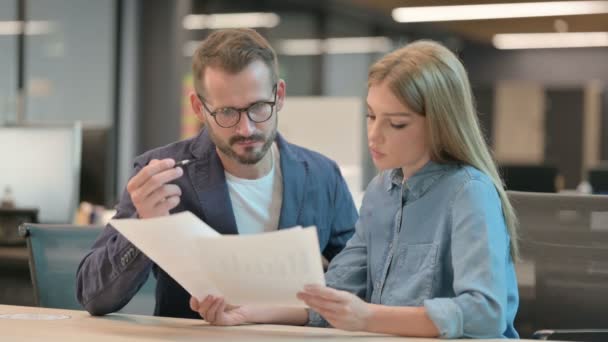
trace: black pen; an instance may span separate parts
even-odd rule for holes
[[[183,167],[192,164],[196,163],[202,160],[203,159],[185,159],[175,163],[174,167]]]

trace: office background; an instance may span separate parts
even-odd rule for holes
[[[458,53],[469,71],[484,129],[500,160],[506,163],[555,165],[565,178],[564,188],[574,189],[586,177],[586,170],[608,159],[608,135],[600,130],[608,117],[606,83],[608,79],[608,47],[500,50],[491,44],[492,34],[513,32],[608,31],[606,15],[573,16],[436,23],[396,23],[389,10],[405,3],[398,1],[193,1],[153,1],[1,0],[0,5],[0,63],[4,77],[0,85],[0,125],[83,122],[85,155],[97,154],[104,171],[80,180],[93,183],[97,193],[90,198],[110,207],[126,182],[134,156],[148,149],[174,141],[182,136],[184,79],[190,73],[190,56],[196,43],[208,35],[213,14],[262,12],[277,15],[278,23],[261,23],[258,30],[269,39],[279,54],[281,76],[287,80],[289,96],[344,96],[364,99],[366,92],[366,70],[371,63],[385,52],[415,39],[426,38],[439,40]],[[343,37],[376,37],[365,41],[321,49],[319,44]],[[363,185],[375,174],[363,145]],[[425,5],[425,1],[408,1],[407,6]],[[20,34],[19,22],[25,22],[24,34]],[[435,1],[433,6],[455,2]],[[206,14],[208,19],[192,17]],[[83,160],[84,168],[92,163]]]
[[[190,135],[199,128],[189,111],[185,95],[191,85],[190,67],[192,50],[214,27],[229,26],[247,19],[226,17],[226,15],[257,13],[252,26],[268,39],[278,53],[281,77],[287,81],[287,106],[294,105],[279,116],[284,132],[305,128],[307,108],[329,108],[313,113],[331,133],[323,138],[324,145],[343,142],[346,132],[355,152],[343,171],[355,164],[353,192],[361,192],[376,172],[367,153],[364,112],[368,66],[385,53],[415,39],[433,39],[443,43],[459,55],[469,72],[483,130],[500,164],[508,189],[548,192],[573,191],[608,193],[608,131],[608,66],[608,13],[511,19],[399,23],[391,15],[393,9],[402,6],[429,6],[430,1],[366,0],[206,0],[0,0],[0,127],[7,129],[26,126],[40,127],[74,125],[82,128],[79,165],[77,202],[86,201],[111,209],[129,177],[135,155]],[[503,49],[493,42],[494,35],[509,33],[571,33],[576,32],[600,32],[599,45],[594,47]],[[32,304],[29,271],[20,264],[2,264],[0,303]],[[1,150],[19,154],[18,146],[27,148],[28,140],[2,144]],[[436,0],[431,5],[496,3],[500,1],[460,1]],[[299,131],[297,143],[316,147],[314,139]],[[0,165],[0,196],[6,195],[2,169]],[[331,108],[342,108],[349,115],[336,115]],[[45,173],[43,165],[33,172]],[[343,119],[354,120],[345,127]]]

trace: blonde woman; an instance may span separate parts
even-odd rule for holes
[[[342,329],[385,333],[409,336],[455,338],[518,338],[513,323],[518,305],[518,293],[513,261],[517,254],[516,217],[503,188],[496,167],[479,127],[466,71],[456,56],[440,44],[429,41],[417,41],[387,55],[372,66],[369,72],[367,117],[369,149],[376,167],[382,171],[367,187],[355,233],[344,250],[331,262],[326,277],[327,287],[308,286],[298,295],[312,310],[227,306],[222,298],[207,297],[202,301],[192,301],[190,306],[214,325],[231,325],[249,322],[331,326]]]

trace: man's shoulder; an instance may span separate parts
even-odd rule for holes
[[[297,160],[301,160],[307,163],[310,167],[324,169],[338,169],[338,165],[335,161],[319,152],[298,145],[287,142],[285,143],[288,147],[287,152],[291,154],[293,158]]]

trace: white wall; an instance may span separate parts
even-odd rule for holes
[[[363,157],[362,151],[365,145],[365,138],[363,134],[364,111],[361,99],[356,97],[288,97],[285,102],[285,106],[279,115],[278,126],[279,132],[289,141],[298,145],[314,150],[323,154],[337,162],[358,207],[363,189]]]
[[[494,147],[496,159],[502,163],[520,163],[539,164],[544,161],[545,147],[545,104],[544,89],[541,84],[531,82],[513,81],[502,81],[497,83],[495,91],[494,126]]]

